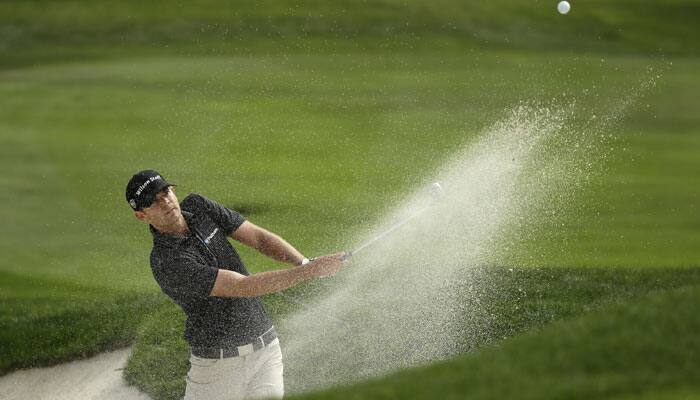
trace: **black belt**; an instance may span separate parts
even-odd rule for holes
[[[240,346],[231,346],[215,348],[209,347],[192,347],[191,353],[197,357],[211,359],[216,359],[233,357],[244,356],[252,353],[263,348],[268,345],[278,337],[274,328],[272,327],[262,335],[258,337],[251,343]]]

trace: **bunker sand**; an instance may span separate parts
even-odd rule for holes
[[[16,371],[0,378],[0,392],[5,400],[33,399],[38,400],[90,400],[94,399],[119,400],[150,400],[148,396],[132,386],[128,386],[122,377],[122,371],[131,352],[131,348],[127,348],[101,354],[88,359],[70,362],[52,367],[31,369]]]

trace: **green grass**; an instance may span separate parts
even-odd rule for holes
[[[613,53],[641,53],[659,55],[699,55],[698,42],[690,39],[698,36],[697,17],[700,13],[700,3],[696,0],[648,1],[621,0],[613,2],[597,0],[574,4],[571,13],[565,16],[557,15],[554,1],[519,2],[508,0],[477,2],[399,0],[323,2],[318,0],[302,2],[284,0],[240,1],[233,4],[214,0],[175,4],[165,1],[143,2],[131,1],[93,3],[82,1],[5,1],[0,4],[0,50],[4,53],[0,66],[33,65],[39,61],[78,60],[88,57],[119,57],[135,53],[192,55],[245,54],[275,51],[311,53],[333,51],[338,49],[383,52],[389,49],[416,50],[442,48],[453,51],[465,48],[512,48],[542,51],[563,51],[580,50]]]
[[[520,100],[544,101],[566,89],[576,96],[584,113],[601,111],[623,98],[625,91],[647,78],[648,59],[632,57],[582,57],[572,61],[566,56],[497,51],[466,54],[300,55],[221,57],[192,59],[162,57],[65,64],[2,72],[1,122],[6,190],[3,226],[4,271],[21,275],[30,265],[34,274],[76,282],[84,286],[151,293],[157,292],[147,265],[150,238],[144,226],[131,217],[122,197],[124,179],[139,168],[155,168],[180,185],[180,192],[198,191],[231,206],[249,210],[248,218],[285,236],[310,255],[353,245],[354,235],[433,172],[443,160]],[[698,184],[692,167],[699,138],[692,128],[697,119],[686,102],[667,107],[679,97],[694,98],[698,85],[690,72],[699,66],[695,59],[678,60],[644,99],[652,113],[634,106],[629,117],[614,128],[621,152],[607,162],[599,180],[572,205],[564,227],[544,226],[546,241],[527,235],[505,261],[522,265],[617,266],[647,267],[695,265],[698,259],[695,202]],[[181,387],[182,360],[164,364],[158,375],[138,374],[152,369],[132,369],[133,381],[160,398],[168,398]],[[69,357],[67,352],[59,358],[47,353],[27,354],[17,363],[48,364]],[[163,335],[174,355],[181,346],[172,330],[156,329],[146,337]],[[247,251],[242,252],[255,271],[275,267]],[[83,335],[82,346],[94,349],[107,348],[102,337]],[[133,365],[147,364],[159,352],[146,350],[135,355]],[[7,334],[21,342],[27,328],[14,324]],[[103,318],[91,318],[89,310],[80,319],[95,327]],[[563,81],[550,79],[565,72],[573,78]],[[42,232],[41,246],[34,245],[35,232]],[[155,315],[148,326],[157,327],[162,318]]]
[[[545,101],[566,91],[579,102],[577,116],[584,119],[625,99],[626,92],[648,78],[646,68],[654,62],[641,58],[608,58],[602,66],[598,57],[547,56],[505,52],[480,52],[467,55],[453,54],[370,56],[359,54],[324,56],[291,55],[258,57],[162,58],[71,64],[2,73],[2,166],[12,172],[4,177],[10,190],[4,194],[6,202],[17,205],[0,211],[7,223],[3,241],[10,252],[37,264],[46,259],[71,265],[46,269],[81,280],[94,265],[116,265],[98,272],[109,275],[89,282],[153,288],[153,283],[144,268],[146,231],[124,210],[122,181],[137,168],[154,167],[179,184],[181,193],[198,191],[231,206],[252,210],[252,219],[296,240],[305,251],[316,253],[351,244],[352,235],[417,184],[426,181],[439,164],[520,101]],[[617,137],[616,150],[606,161],[593,152],[590,157],[606,169],[570,208],[575,210],[562,228],[551,226],[547,230],[556,234],[550,246],[524,242],[519,264],[550,265],[618,265],[622,266],[693,265],[698,261],[696,202],[698,187],[694,167],[700,138],[691,127],[699,121],[692,109],[700,84],[692,72],[700,66],[695,60],[679,60],[662,76],[657,87],[630,108],[628,117],[610,130]],[[39,229],[53,238],[36,251],[17,251],[32,244],[25,238]],[[57,208],[40,206],[48,195],[59,201]],[[311,223],[298,225],[298,214]],[[157,142],[157,152],[145,150]],[[124,281],[124,275],[143,279]],[[568,74],[569,80],[550,79]]]
[[[442,163],[520,101],[549,104],[578,103],[572,126],[579,127],[594,114],[602,117],[657,73],[657,86],[645,92],[607,132],[615,135],[611,151],[592,156],[599,167],[559,219],[537,218],[511,239],[498,264],[518,266],[511,275],[495,268],[494,293],[507,293],[488,302],[497,318],[473,353],[446,364],[320,395],[366,397],[441,394],[432,397],[519,398],[602,397],[614,399],[697,397],[697,353],[678,353],[693,345],[696,318],[700,229],[698,160],[700,84],[696,1],[575,3],[567,17],[555,15],[555,2],[400,2],[387,0],[370,4],[307,2],[237,3],[236,9],[201,3],[166,6],[160,3],[0,2],[0,196],[0,252],[0,373],[82,357],[137,341],[126,377],[157,399],[174,398],[182,389],[187,350],[180,336],[181,314],[159,292],[148,267],[150,233],[131,215],[122,195],[125,181],[139,168],[155,168],[177,184],[180,195],[196,191],[242,211],[253,221],[286,237],[308,255],[353,246],[362,230],[433,174]],[[279,267],[242,248],[243,257],[254,271]],[[652,366],[641,365],[640,350],[631,338],[647,334]],[[289,311],[291,306],[272,296],[266,300],[277,317]],[[410,384],[416,373],[429,378],[420,389]],[[514,284],[534,297],[518,297]],[[607,354],[582,351],[594,346]]]
[[[189,346],[181,336],[184,329],[184,314],[175,306],[171,304],[159,309],[150,315],[148,320],[141,326],[138,336],[138,346],[134,346],[124,377],[129,384],[135,385],[154,399],[182,398],[184,394],[184,378],[189,368]]]
[[[700,319],[694,310],[700,300],[700,288],[696,285],[655,294],[633,302],[606,307],[576,319],[558,322],[537,331],[504,341],[493,347],[425,368],[410,370],[379,380],[294,398],[305,399],[399,399],[403,398],[420,399],[501,399],[505,398],[534,399],[548,398],[587,399],[649,398],[660,399],[697,398],[700,391],[700,370],[697,366],[700,359],[700,342],[695,332],[700,328]]]
[[[123,291],[107,291],[93,287],[78,285],[69,281],[52,280],[29,275],[0,272],[2,287],[0,298],[0,374],[16,369],[33,367],[91,356],[104,351],[129,345],[135,340],[137,328],[142,321],[142,317],[164,301],[154,294],[134,293]]]
[[[499,115],[500,111],[533,90],[544,99],[560,88],[546,84],[546,76],[566,66],[584,76],[597,69],[621,80],[620,87],[646,76],[622,77],[645,66],[642,60],[614,59],[611,68],[598,67],[596,60],[575,67],[565,60],[506,53],[480,53],[481,63],[465,56],[433,62],[417,71],[414,66],[428,62],[423,56],[398,55],[390,61],[349,56],[321,57],[297,56],[276,67],[277,57],[217,58],[193,62],[185,59],[150,59],[116,63],[79,64],[8,73],[3,121],[7,132],[21,131],[23,135],[7,135],[6,165],[11,169],[35,159],[40,165],[22,170],[31,175],[11,182],[18,190],[9,192],[9,202],[18,206],[6,212],[7,224],[7,255],[21,261],[7,267],[16,273],[27,264],[36,266],[38,273],[61,276],[90,285],[154,290],[146,262],[148,233],[129,215],[121,196],[123,177],[130,174],[136,165],[146,167],[153,154],[138,152],[148,144],[144,131],[159,139],[160,168],[186,190],[201,191],[232,206],[252,209],[251,219],[296,240],[304,251],[318,253],[349,242],[331,231],[357,231],[408,188],[421,181],[438,162]],[[640,231],[645,241],[629,243],[615,238],[644,220],[630,218],[631,228],[596,216],[607,207],[627,212],[630,202],[601,201],[599,205],[589,206],[590,215],[574,213],[571,228],[564,240],[568,247],[537,248],[551,253],[550,258],[522,251],[537,265],[685,265],[698,258],[691,246],[695,238],[682,232],[686,220],[672,220],[664,213],[649,213],[646,223],[655,228]],[[677,197],[694,195],[691,170],[672,168],[690,176],[674,179],[660,171],[656,159],[642,160],[625,172],[624,153],[617,173],[606,177],[619,180],[621,174],[648,171],[658,192],[601,184],[603,194],[632,197],[664,192],[671,195],[661,207],[681,207],[680,215],[692,215],[692,203],[677,202]],[[643,149],[669,145],[667,134],[652,132],[622,136],[622,140]],[[504,88],[497,84],[517,61],[529,65],[526,72],[516,68],[516,75],[542,70],[533,80]],[[35,252],[26,238],[39,229],[53,238]],[[674,145],[674,154],[692,159],[693,145]],[[360,71],[338,77],[333,74],[349,63]],[[49,196],[59,200],[59,209],[38,206]],[[578,91],[591,84],[583,79],[569,83]],[[669,239],[681,240],[682,253],[668,246]],[[207,177],[191,169],[190,164],[208,170]],[[594,99],[611,97],[614,86]],[[314,224],[296,224],[300,214]],[[172,64],[179,66],[174,73],[163,74]],[[586,249],[602,247],[606,251],[591,253]],[[657,94],[652,100],[662,103],[665,97]],[[260,131],[273,133],[260,141]],[[185,95],[171,97],[182,87]],[[351,221],[341,215],[362,216]],[[239,74],[239,79],[230,80],[229,73]],[[488,97],[474,99],[474,91]],[[311,164],[307,154],[318,154]],[[588,232],[587,241],[577,238]],[[317,68],[312,78],[309,66]],[[437,130],[441,135],[425,135]]]

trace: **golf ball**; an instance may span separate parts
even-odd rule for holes
[[[557,6],[557,9],[560,14],[566,14],[568,13],[570,9],[570,5],[569,2],[565,1],[560,1]]]

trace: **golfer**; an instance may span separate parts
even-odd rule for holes
[[[186,314],[185,338],[191,346],[190,368],[188,372],[185,399],[224,399],[281,398],[284,392],[282,355],[276,332],[258,296],[287,289],[303,281],[336,273],[342,266],[341,253],[319,257],[310,261],[284,239],[244,219],[240,214],[198,194],[190,194],[179,204],[173,188],[157,171],[145,170],[133,175],[126,188],[126,198],[134,212],[136,218],[148,224],[153,235],[153,247],[150,259],[153,275],[163,292],[175,301]],[[228,238],[232,238],[275,260],[292,264],[297,267],[259,273],[250,275]]]

